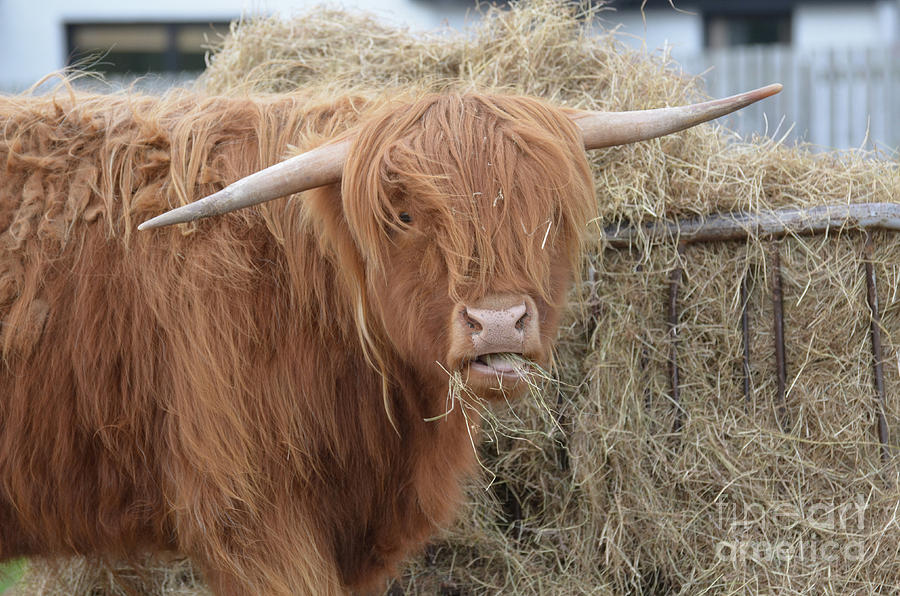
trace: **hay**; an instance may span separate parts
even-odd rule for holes
[[[762,239],[690,246],[680,253],[673,243],[640,236],[630,250],[611,250],[600,231],[611,222],[641,223],[728,211],[884,201],[900,199],[897,164],[862,153],[817,153],[764,138],[742,141],[716,125],[704,125],[666,138],[592,153],[600,212],[596,247],[585,261],[584,282],[576,289],[573,312],[563,328],[552,374],[559,381],[542,385],[543,398],[496,409],[479,456],[490,473],[474,481],[459,521],[407,568],[397,585],[414,594],[780,593],[871,593],[900,587],[897,468],[900,377],[900,246],[896,234],[875,232],[873,260],[881,299],[890,451],[884,460],[877,440],[862,235],[852,230],[775,242]],[[243,22],[215,51],[199,86],[214,93],[277,92],[300,87],[326,96],[339,88],[375,94],[411,86],[433,90],[473,86],[544,96],[563,106],[617,110],[680,104],[703,97],[698,81],[685,75],[665,56],[632,51],[597,26],[600,11],[542,0],[491,10],[467,35],[410,33],[338,11],[314,11],[290,21],[265,19]],[[787,390],[782,413],[778,407],[773,344],[772,251],[780,251],[786,342]],[[679,404],[672,401],[668,361],[673,341],[666,321],[672,269],[683,267],[678,300],[677,353],[681,383]],[[744,398],[741,280],[747,276],[751,395]]]
[[[9,596],[24,596],[34,594],[44,596],[130,596],[143,595],[166,596],[209,596],[210,592],[205,586],[201,577],[185,557],[157,555],[132,562],[108,562],[80,557],[55,561],[34,560],[30,562],[24,579],[16,585]]]

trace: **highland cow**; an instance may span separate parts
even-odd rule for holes
[[[197,561],[216,594],[330,594],[378,590],[403,559],[452,518],[464,476],[473,466],[469,421],[447,402],[449,374],[457,373],[473,394],[488,399],[521,394],[529,365],[546,364],[595,202],[585,149],[661,136],[733,110],[777,91],[773,87],[699,106],[607,115],[564,110],[532,98],[468,93],[381,100],[344,98],[317,105],[301,95],[243,98],[202,97],[179,91],[160,97],[63,93],[51,97],[0,97],[0,558],[81,554],[118,557],[163,550],[183,552]],[[183,206],[144,225],[187,224],[140,233],[136,223],[173,205]],[[264,171],[294,145],[308,151]],[[196,223],[191,219],[257,205]]]

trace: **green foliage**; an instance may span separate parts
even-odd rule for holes
[[[18,580],[23,576],[25,569],[25,560],[19,559],[0,566],[0,594],[5,593],[7,589],[13,587]]]

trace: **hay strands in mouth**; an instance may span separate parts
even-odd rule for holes
[[[509,376],[510,377],[521,378],[531,373],[532,362],[518,353],[507,352],[505,353],[490,353],[481,355],[469,362],[470,369],[485,374],[493,374],[499,377]]]
[[[756,213],[741,212],[716,214],[704,217],[680,220],[676,222],[654,222],[638,227],[625,224],[615,224],[604,229],[604,238],[609,245],[615,248],[626,248],[644,237],[661,240],[675,238],[681,243],[713,242],[744,239],[751,236],[768,237],[780,237],[788,235],[809,235],[847,228],[856,229],[883,229],[900,231],[900,204],[888,203],[860,203],[827,205],[802,208],[788,208],[773,210],[761,210]]]

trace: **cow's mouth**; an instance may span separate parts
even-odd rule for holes
[[[530,373],[532,361],[520,353],[504,352],[482,354],[468,362],[469,372],[497,378],[519,379]]]

